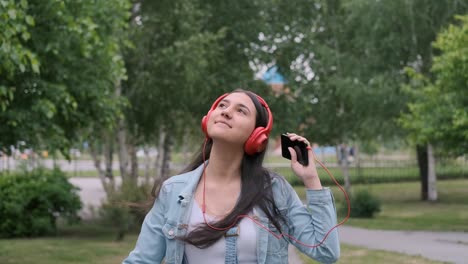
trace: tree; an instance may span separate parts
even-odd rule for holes
[[[202,140],[200,121],[215,98],[224,92],[232,90],[237,87],[247,87],[251,89],[266,89],[265,85],[253,80],[253,73],[249,66],[249,59],[245,51],[257,36],[258,30],[264,23],[259,22],[259,15],[263,2],[239,1],[227,4],[216,1],[135,1],[134,5],[129,35],[135,45],[133,49],[126,49],[124,53],[129,79],[122,83],[121,95],[129,100],[131,106],[125,110],[125,119],[121,120],[117,135],[119,139],[118,147],[122,164],[130,163],[132,168],[137,167],[134,150],[139,146],[147,144],[159,144],[159,152],[164,157],[170,157],[164,149],[170,151],[172,144],[186,146],[188,138],[195,137]],[[158,165],[163,178],[169,176],[164,172],[169,160],[163,158]],[[133,180],[139,176],[134,173],[130,173]],[[122,168],[121,175],[127,175],[126,169]],[[135,160],[127,163],[126,159]]]
[[[67,150],[91,123],[110,124],[119,112],[121,101],[109,96],[114,93],[115,84],[125,77],[125,72],[119,46],[115,40],[119,33],[125,28],[128,17],[128,5],[126,0],[113,1],[113,3],[90,1],[59,1],[55,0],[39,1],[1,1],[0,17],[2,17],[1,30],[2,45],[0,49],[0,124],[0,148],[6,148],[20,140],[26,141],[29,146],[63,150],[64,155],[68,155]]]
[[[303,134],[319,143],[337,145],[341,143],[390,139],[404,136],[404,131],[399,128],[397,120],[401,112],[406,110],[407,95],[401,91],[401,85],[407,81],[403,68],[410,66],[424,73],[428,73],[432,63],[432,50],[431,43],[439,30],[451,20],[453,14],[466,11],[468,7],[465,3],[453,0],[437,1],[418,0],[414,1],[368,1],[364,0],[352,1],[327,0],[321,1],[310,1],[304,0],[291,5],[286,2],[278,1],[265,12],[265,17],[272,19],[271,27],[261,34],[262,38],[257,42],[256,57],[259,65],[277,64],[287,78],[296,98],[294,109],[297,128],[304,127]]]
[[[363,141],[389,135],[388,131],[396,125],[392,122],[380,122],[380,120],[390,120],[399,113],[399,106],[403,104],[400,97],[387,95],[398,89],[396,76],[397,70],[377,74],[373,67],[363,54],[367,53],[368,46],[357,44],[358,38],[365,38],[369,35],[357,35],[353,32],[364,26],[362,19],[367,15],[366,10],[349,2],[335,1],[309,1],[303,0],[294,5],[281,1],[279,6],[272,5],[265,15],[273,21],[262,36],[255,51],[258,64],[277,64],[289,81],[288,86],[292,89],[295,99],[294,104],[287,103],[288,112],[284,111],[294,123],[286,122],[290,130],[297,130],[317,143],[337,146],[359,140]],[[345,177],[347,190],[350,185],[347,169],[348,164],[345,157],[341,163]],[[373,14],[374,20],[380,14]],[[362,3],[367,6],[372,4],[367,2]],[[375,54],[367,54],[368,58]],[[375,125],[376,121],[383,125]]]
[[[430,143],[436,147],[454,155],[465,154],[468,149],[468,101],[465,96],[468,79],[468,52],[466,45],[468,38],[468,16],[458,16],[461,26],[451,25],[439,34],[433,45],[440,53],[434,57],[431,71],[433,79],[409,69],[412,82],[405,88],[412,99],[408,106],[410,110],[400,118],[401,125],[407,129],[412,142],[422,144]],[[430,200],[437,200],[435,185],[435,172],[431,175],[429,171],[427,172],[433,179],[429,178],[425,196]],[[435,166],[427,159],[428,166]],[[431,159],[430,151],[427,156]]]

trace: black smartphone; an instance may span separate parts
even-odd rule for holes
[[[297,140],[293,141],[292,142],[286,134],[282,134],[281,137],[281,142],[282,156],[285,158],[290,160],[291,158],[290,151],[289,153],[288,147],[291,147],[296,151],[297,157],[298,162],[304,166],[308,166],[308,152],[306,143]]]

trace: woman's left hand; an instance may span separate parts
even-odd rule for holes
[[[298,162],[296,152],[293,148],[289,147],[288,149],[291,155],[291,167],[294,173],[303,181],[305,186],[310,189],[323,189],[320,181],[315,163],[313,151],[309,141],[305,138],[296,134],[292,133],[285,134],[290,138],[291,141],[295,141],[295,140],[303,142],[307,145],[308,157],[308,164],[306,167]]]

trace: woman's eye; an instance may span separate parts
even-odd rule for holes
[[[220,103],[219,106],[220,108],[224,108],[227,106],[223,103]]]
[[[242,114],[246,114],[246,113],[243,109],[239,109],[238,112]]]

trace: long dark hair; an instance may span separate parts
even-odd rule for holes
[[[271,183],[271,176],[268,170],[263,167],[262,164],[265,156],[266,150],[252,155],[244,154],[241,164],[241,192],[237,203],[233,210],[226,216],[222,219],[210,225],[220,228],[226,228],[236,221],[236,225],[241,219],[235,219],[240,215],[244,215],[249,213],[257,205],[265,214],[273,225],[281,232],[281,227],[280,223],[286,223],[284,216],[281,215],[278,208],[275,203],[272,191]],[[178,238],[199,248],[206,248],[210,246],[220,239],[227,231],[220,231],[213,229],[205,224],[201,224],[186,236]],[[247,91],[238,89],[233,92],[243,92],[250,97],[255,106],[257,114],[255,127],[266,126],[269,117],[266,110],[260,103],[254,93]],[[201,165],[204,161],[203,152],[205,152],[205,160],[209,159],[213,142],[209,139],[204,148],[203,146],[194,159],[184,170],[184,172],[192,171]]]

